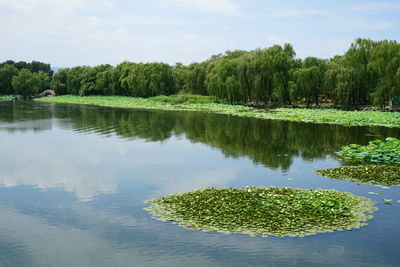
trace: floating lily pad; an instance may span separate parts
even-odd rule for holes
[[[347,162],[356,164],[371,165],[400,165],[400,140],[396,138],[387,137],[385,141],[379,140],[370,141],[367,146],[363,146],[356,144],[351,144],[347,146],[342,147],[340,151],[336,153],[341,157]]]
[[[376,210],[374,203],[368,198],[357,196],[349,193],[332,190],[262,187],[247,187],[245,188],[226,188],[222,189],[212,188],[203,189],[156,198],[146,201],[150,205],[146,209],[159,220],[164,221],[168,220],[177,222],[181,227],[192,230],[213,231],[227,233],[235,233],[264,236],[272,235],[277,236],[290,236],[297,237],[326,232],[349,230],[363,226],[373,216],[367,214]]]
[[[349,180],[361,183],[379,185],[400,185],[400,166],[347,166],[343,167],[314,171],[323,176],[334,179],[338,179]],[[387,189],[390,187],[384,186],[380,188]]]

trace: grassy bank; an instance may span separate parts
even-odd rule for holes
[[[13,96],[9,95],[0,95],[0,101],[11,101]]]
[[[303,236],[326,232],[330,232],[358,228],[366,223],[372,216],[366,214],[376,210],[372,201],[367,198],[356,196],[349,193],[330,190],[265,187],[247,187],[243,188],[209,188],[152,199],[145,202],[151,206],[144,208],[152,214],[154,218],[163,221],[173,221],[182,227],[193,230],[212,231],[227,233],[236,233],[265,236],[271,235],[278,236]]]
[[[49,98],[40,98],[35,101],[41,101],[59,103],[87,104],[92,105],[121,108],[155,109],[164,110],[175,110],[180,111],[185,110],[200,111],[218,113],[244,117],[250,117],[266,119],[272,119],[314,123],[338,124],[348,126],[373,126],[400,127],[400,113],[392,112],[392,113],[377,111],[345,111],[330,109],[308,109],[280,108],[268,111],[239,105],[233,105],[217,103],[215,99],[211,97],[199,96],[186,96],[182,95],[168,96],[161,96],[150,98],[138,98],[115,96],[89,96],[83,97],[67,95]]]

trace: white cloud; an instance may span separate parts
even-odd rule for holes
[[[237,169],[231,168],[222,168],[220,169],[208,170],[195,173],[190,172],[177,175],[175,173],[173,177],[166,175],[163,177],[155,178],[158,180],[155,184],[159,189],[158,191],[159,195],[165,195],[174,193],[181,192],[189,191],[201,188],[216,187],[226,187],[236,179],[237,179]],[[173,179],[174,183],[170,183]]]
[[[137,218],[132,212],[125,215],[113,211],[103,212],[99,209],[95,210],[79,206],[69,206],[68,211],[72,210],[71,218],[79,218],[79,223],[74,224],[69,221],[52,221],[43,216],[25,214],[13,208],[0,206],[1,232],[2,242],[11,242],[12,247],[18,249],[19,255],[28,257],[30,266],[116,266],[126,265],[130,263],[135,266],[177,266],[176,257],[154,257],[150,259],[149,255],[161,255],[166,252],[164,246],[152,248],[152,254],[149,254],[149,248],[146,242],[132,243],[121,241],[116,249],[115,237],[107,238],[107,233],[113,229],[118,229],[126,231],[143,231],[144,236],[149,236],[157,242],[164,240],[171,240],[176,243],[182,244],[187,235],[171,236],[170,233],[164,232],[162,227],[154,227],[147,219]],[[187,259],[180,259],[179,266],[197,266],[208,265],[209,256],[200,254],[196,254]],[[83,229],[80,223],[86,223],[90,226]]]
[[[77,9],[85,8],[86,9],[108,9],[113,7],[112,3],[108,0],[17,0],[19,1],[11,0],[0,0],[0,8],[6,8],[18,12],[27,13],[38,12],[42,13],[43,12],[47,13],[56,11],[59,12],[65,12]]]
[[[115,64],[125,60],[136,61],[161,61],[173,64],[178,61],[185,63],[202,60],[228,49],[252,49],[262,46],[267,42],[271,44],[282,44],[289,41],[308,44],[308,40],[316,40],[326,31],[336,38],[366,36],[379,39],[381,30],[386,30],[384,38],[395,39],[398,34],[398,23],[395,13],[400,7],[400,3],[375,2],[356,5],[348,4],[331,8],[305,4],[302,9],[297,10],[293,8],[284,9],[282,4],[269,3],[253,5],[253,1],[233,0],[165,0],[131,1],[92,0],[0,0],[0,35],[4,37],[0,43],[0,62],[9,59],[26,61],[37,60],[50,63],[54,66],[67,67],[78,65],[94,65],[106,63]],[[317,52],[326,47],[319,47],[311,51],[318,56],[323,56]],[[275,29],[269,35],[265,36],[265,29]],[[387,12],[390,16],[380,16]],[[339,51],[330,43],[333,50]]]
[[[274,12],[270,14],[271,16],[280,17],[297,17],[301,16],[318,15],[325,15],[329,14],[329,12],[322,10],[285,10],[287,11],[282,11]]]
[[[38,1],[22,0],[15,5],[9,0],[0,0],[0,26],[0,32],[2,36],[8,36],[0,44],[0,50],[4,51],[0,57],[0,62],[9,59],[30,61],[35,60],[48,62],[55,66],[67,67],[77,65],[117,64],[125,60],[136,61],[164,61],[172,64],[178,61],[189,63],[193,60],[199,60],[209,56],[217,49],[221,51],[226,50],[219,38],[185,32],[163,34],[163,28],[185,25],[184,19],[178,17],[150,14],[138,15],[129,13],[121,13],[115,10],[120,16],[111,15],[110,17],[96,11],[99,8],[108,8],[111,4],[105,0],[93,4],[93,0],[48,0]],[[217,2],[217,8],[212,10],[222,9],[222,2]],[[226,11],[232,13],[235,9],[228,7]],[[29,46],[25,45],[29,39]]]
[[[270,16],[279,17],[296,17],[318,15],[327,15],[334,16],[338,18],[342,18],[346,14],[354,15],[357,14],[361,14],[365,15],[366,13],[370,14],[371,13],[375,14],[383,12],[394,12],[400,9],[400,3],[376,2],[365,3],[356,5],[352,5],[344,7],[336,8],[330,10],[316,9],[294,10],[286,10],[278,11],[270,13]]]
[[[291,43],[290,41],[280,36],[272,34],[264,36],[266,41],[267,41],[268,45],[276,45],[274,44],[282,45],[286,43]]]
[[[384,22],[380,22],[372,24],[369,25],[369,28],[373,30],[383,30],[395,28],[397,23],[390,21],[382,21]]]
[[[9,175],[0,175],[0,185],[7,187],[12,187],[22,185],[27,185],[44,190],[55,188],[62,188],[67,192],[71,192],[82,201],[90,201],[96,196],[104,194],[110,194],[118,192],[118,186],[110,175],[97,176],[97,177],[86,176],[77,172],[75,173],[72,171],[59,176],[49,174],[45,175],[36,170],[31,170],[29,171],[17,171]],[[65,172],[69,172],[66,168]]]
[[[192,8],[202,11],[207,12],[218,13],[228,15],[235,15],[239,14],[239,7],[240,7],[238,3],[232,0],[200,0],[202,1],[196,0],[173,0],[176,4],[189,7]]]
[[[398,23],[393,21],[382,21],[368,20],[361,18],[354,17],[348,16],[350,17],[344,17],[344,19],[336,21],[336,25],[339,27],[346,27],[347,29],[351,29],[359,31],[375,31],[392,29],[396,28]]]
[[[368,12],[376,13],[383,12],[395,12],[400,9],[400,4],[399,2],[395,3],[391,2],[384,2],[380,1],[382,2],[371,2],[355,5],[346,10],[349,11]]]

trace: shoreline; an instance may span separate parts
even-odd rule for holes
[[[223,114],[242,117],[282,120],[300,122],[323,124],[333,124],[347,126],[371,126],[394,127],[400,127],[400,113],[396,112],[370,111],[346,111],[334,109],[316,109],[294,108],[279,108],[271,110],[267,110],[244,106],[211,102],[190,102],[176,103],[168,102],[168,99],[175,96],[170,96],[166,97],[162,100],[157,99],[157,97],[151,98],[140,98],[117,96],[84,96],[84,97],[68,95],[61,96],[35,99],[34,101],[45,102],[71,104],[80,104],[119,108],[144,109],[159,110],[182,111],[198,111]]]

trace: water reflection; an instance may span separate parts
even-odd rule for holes
[[[12,187],[20,185],[29,185],[42,190],[61,187],[65,192],[70,192],[83,201],[88,201],[100,195],[118,192],[119,184],[124,179],[140,184],[150,180],[157,187],[160,194],[164,194],[210,186],[225,186],[236,178],[235,168],[225,164],[215,165],[203,165],[207,169],[199,170],[197,164],[205,161],[209,152],[207,147],[201,146],[194,149],[188,147],[185,141],[172,139],[162,145],[139,140],[133,142],[117,141],[113,138],[105,139],[100,136],[66,134],[54,129],[51,133],[42,134],[26,135],[22,138],[17,134],[4,136],[0,134],[0,138],[5,138],[9,140],[1,145],[0,156],[3,160],[0,163],[0,185],[7,187]],[[224,158],[218,153],[212,153],[220,160]],[[193,172],[194,167],[197,171]]]
[[[25,104],[19,103],[15,104],[3,103],[0,107],[0,121],[8,121],[7,125],[0,125],[0,129],[10,131],[21,130],[40,130],[51,129],[53,123],[58,123],[62,129],[70,129],[82,133],[96,133],[100,135],[107,136],[114,134],[127,139],[138,138],[150,141],[165,141],[174,136],[183,136],[193,142],[199,142],[221,150],[225,156],[236,158],[245,156],[250,158],[256,163],[271,168],[289,169],[295,157],[300,157],[306,160],[324,159],[327,154],[333,155],[343,145],[351,143],[365,144],[374,139],[381,139],[387,136],[400,136],[400,130],[395,128],[375,127],[347,127],[335,125],[321,125],[268,120],[239,118],[215,114],[207,114],[192,112],[171,112],[115,109],[78,105],[61,105],[33,103]],[[50,118],[60,119],[55,121]],[[28,120],[30,123],[22,123]]]
[[[21,132],[30,131],[39,132],[41,131],[50,130],[52,126],[52,121],[50,120],[53,116],[54,110],[48,104],[47,106],[39,105],[32,101],[21,102],[15,103],[2,101],[0,104],[0,129],[11,133],[14,132]]]
[[[400,235],[397,224],[400,207],[396,202],[400,197],[400,188],[381,189],[383,195],[368,195],[370,191],[379,191],[376,186],[360,185],[347,181],[325,179],[312,173],[313,169],[338,166],[338,162],[330,157],[341,145],[349,143],[366,143],[372,139],[400,135],[397,129],[359,127],[354,128],[235,118],[221,115],[184,112],[165,112],[111,109],[86,106],[31,103],[0,103],[0,213],[0,266],[130,266],[134,263],[138,266],[317,266],[325,265],[364,266],[397,266],[400,261],[397,251],[400,246]],[[175,225],[152,220],[144,209],[143,200],[166,194],[212,186],[243,186],[247,185],[288,186],[307,188],[333,188],[373,198],[380,209],[366,227],[354,231],[324,234],[303,238],[252,238],[241,235],[225,235],[186,230]],[[383,205],[381,198],[393,198],[393,206]]]

